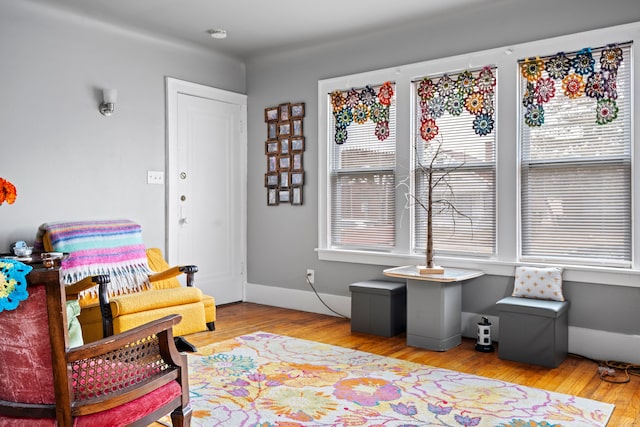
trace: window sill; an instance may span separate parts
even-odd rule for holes
[[[624,268],[557,265],[563,268],[563,280],[567,281],[629,287],[640,287],[640,271]],[[378,265],[385,268],[398,266],[424,264],[424,255],[417,255],[336,249],[328,249],[316,248],[319,260],[374,265]],[[444,266],[480,270],[489,275],[508,276],[514,276],[515,267],[521,265],[543,265],[548,266],[549,264],[519,262],[494,259],[447,257],[436,257],[436,264]]]

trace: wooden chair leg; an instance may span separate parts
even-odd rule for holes
[[[192,410],[190,404],[184,408],[180,407],[171,412],[172,427],[189,427],[191,424]]]

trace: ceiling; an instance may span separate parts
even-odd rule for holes
[[[61,9],[109,23],[150,34],[191,42],[210,49],[244,59],[252,56],[284,49],[300,47],[378,31],[452,13],[459,9],[491,2],[495,0],[374,0],[162,0],[54,0],[32,0],[45,6]],[[220,28],[227,30],[229,36],[223,40],[216,40],[210,37],[206,30]]]

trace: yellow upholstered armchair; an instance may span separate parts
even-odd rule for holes
[[[90,342],[113,334],[122,332],[150,321],[172,314],[180,314],[183,320],[173,327],[175,337],[215,329],[215,320],[216,310],[214,298],[203,294],[201,290],[193,286],[197,266],[181,266],[169,267],[158,248],[146,249],[147,258],[152,272],[148,275],[151,288],[127,294],[110,296],[107,285],[99,287],[98,297],[86,296],[80,299],[81,312],[78,318],[81,324],[85,342]],[[176,277],[185,273],[187,277],[187,287],[183,286]]]
[[[73,283],[86,275],[110,274],[110,282],[80,294],[78,299],[81,307],[79,318],[85,343],[91,342],[113,334],[120,333],[171,314],[179,314],[183,319],[173,327],[173,336],[179,336],[215,329],[216,310],[214,298],[203,294],[201,290],[193,286],[197,266],[185,266],[169,267],[158,248],[145,249],[141,237],[141,226],[127,220],[110,220],[106,221],[89,221],[43,224],[39,229],[35,245],[37,250],[62,252],[68,254],[61,262],[61,278],[66,283]],[[182,286],[177,277],[186,274],[186,286]]]

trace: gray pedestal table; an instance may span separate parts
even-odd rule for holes
[[[456,268],[445,268],[445,272],[441,274],[419,274],[416,266],[406,266],[387,269],[382,272],[387,276],[407,279],[407,345],[437,351],[446,351],[460,344],[462,328],[461,314],[461,292],[462,282],[483,275],[482,271],[460,269]]]

